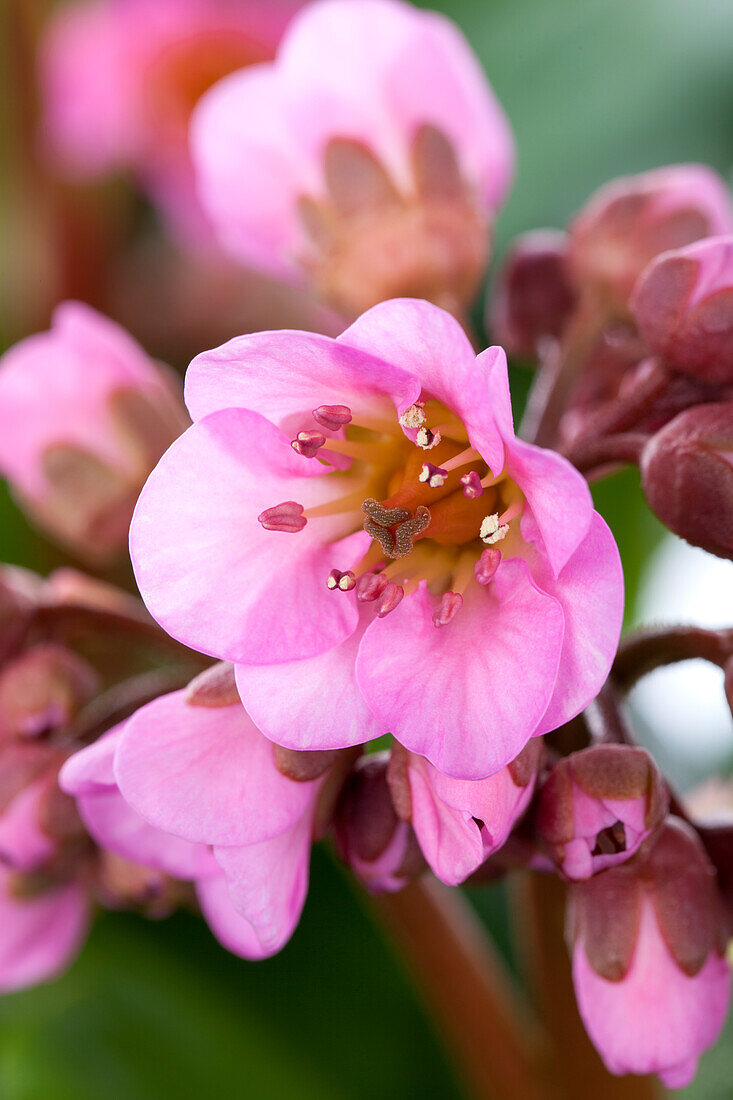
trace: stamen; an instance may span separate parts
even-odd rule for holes
[[[429,462],[422,465],[418,480],[421,482],[426,483],[432,488],[439,488],[444,485],[448,472],[445,468],[439,467]]]
[[[439,431],[434,431],[425,427],[420,427],[417,432],[416,439],[416,443],[422,450],[429,450],[440,444],[442,438]]]
[[[344,592],[352,590],[356,585],[356,579],[354,573],[351,571],[342,572],[335,568],[330,571],[326,584],[329,590],[339,590]]]
[[[291,447],[299,454],[306,458],[310,459],[315,457],[318,451],[326,443],[326,438],[322,433],[315,431],[301,431],[291,443]]]
[[[258,517],[258,522],[267,530],[294,533],[298,532],[306,526],[307,518],[302,514],[304,510],[303,505],[293,501],[286,501],[265,510]]]
[[[385,448],[377,443],[367,443],[338,439],[326,439],[321,448],[325,451],[335,452],[347,457],[373,463],[379,460]]]
[[[426,417],[424,410],[424,405],[421,401],[409,406],[399,417],[399,423],[403,428],[412,429],[420,428],[424,424]]]
[[[332,431],[336,431],[347,424],[352,421],[352,413],[350,407],[343,405],[322,405],[312,411],[312,415],[314,419],[320,426]]]
[[[483,495],[483,487],[481,483],[481,479],[476,471],[471,472],[462,476],[460,480],[463,487],[463,494],[470,500],[476,499]]]
[[[384,589],[377,613],[378,618],[383,618],[395,609],[404,597],[404,589],[399,585],[389,582]]]
[[[501,561],[502,556],[501,552],[498,548],[488,547],[482,554],[480,558],[475,564],[474,569],[476,580],[480,585],[485,586],[489,584],[495,575]]]
[[[475,449],[468,447],[456,455],[445,463],[445,469],[449,472],[467,464],[479,461],[483,461],[481,456]]]
[[[388,578],[383,574],[370,573],[361,575],[356,582],[356,599],[360,602],[371,602],[379,598],[383,594],[388,583]]]
[[[446,626],[453,620],[463,604],[463,598],[459,593],[448,591],[443,594],[440,604],[433,613],[432,618],[435,627]]]
[[[524,503],[523,499],[517,499],[511,503],[499,517],[499,524],[507,524],[513,519],[522,514]]]
[[[488,545],[492,545],[506,537],[509,530],[508,524],[500,525],[498,513],[494,513],[485,517],[481,524],[479,535],[482,541]]]
[[[303,513],[307,519],[321,518],[353,511],[358,511],[364,496],[364,492],[369,483],[365,479],[356,483],[363,486],[332,501],[306,509]]]

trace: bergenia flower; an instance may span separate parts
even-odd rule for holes
[[[222,80],[202,99],[192,119],[192,151],[202,201],[226,249],[244,262],[288,280],[309,282],[329,304],[349,319],[384,298],[402,295],[423,296],[457,312],[470,303],[486,266],[489,230],[509,186],[513,165],[513,143],[508,122],[465,39],[448,19],[393,0],[321,0],[305,7],[288,27],[275,62],[253,67]]]
[[[82,303],[69,301],[56,308],[50,330],[27,337],[6,351],[0,360],[0,470],[32,515],[54,535],[88,557],[100,559],[117,552],[125,543],[133,506],[142,484],[158,457],[186,425],[185,411],[169,378],[122,328]]]
[[[212,906],[233,905],[255,932],[249,957],[262,957],[278,951],[290,937],[299,919],[307,893],[311,844],[318,827],[318,811],[329,792],[331,753],[313,778],[293,779],[276,764],[276,747],[257,730],[238,701],[228,705],[201,705],[183,691],[159,698],[141,709],[128,721],[115,752],[114,778],[128,804],[153,828],[193,845],[212,847],[215,860],[227,879],[205,877],[197,884],[204,912],[217,934],[221,934]]]
[[[290,749],[333,749],[356,745],[388,732],[450,777],[481,780],[513,761],[530,738],[554,729],[587,706],[605,680],[618,641],[623,599],[620,563],[613,537],[593,508],[586,481],[561,457],[518,440],[513,431],[505,354],[495,347],[476,357],[462,328],[450,315],[425,301],[397,300],[377,305],[336,339],[294,331],[247,335],[194,359],[187,376],[187,401],[194,423],[167,452],[145,485],[131,528],[131,552],[141,593],[153,615],[170,634],[192,647],[237,664],[237,685],[247,711],[266,736]]]
[[[44,109],[43,142],[70,173],[84,177],[124,168],[131,169],[178,230],[198,236],[206,224],[196,198],[188,150],[188,119],[199,97],[219,79],[234,70],[272,58],[285,26],[298,5],[292,0],[81,0],[58,11],[49,23],[39,56]]]

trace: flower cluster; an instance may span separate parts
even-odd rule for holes
[[[289,329],[249,332],[195,356],[185,375],[185,406],[169,373],[119,326],[78,301],[59,305],[49,331],[20,340],[0,360],[0,468],[19,503],[46,533],[99,570],[111,567],[127,539],[139,595],[68,569],[44,578],[5,566],[0,581],[0,990],[16,989],[52,976],[76,953],[96,904],[162,916],[183,905],[198,908],[223,946],[249,960],[272,956],[292,937],[306,901],[312,845],[326,839],[369,892],[391,896],[430,874],[452,887],[509,873],[559,878],[566,893],[566,934],[577,1004],[588,1033],[611,1073],[656,1073],[669,1088],[685,1086],[722,1027],[731,991],[726,945],[733,908],[731,828],[697,819],[626,724],[621,697],[640,676],[665,663],[701,656],[722,668],[733,707],[733,631],[651,631],[620,641],[624,588],[620,554],[587,484],[625,462],[638,464],[648,504],[671,530],[720,557],[733,558],[733,209],[724,182],[703,165],[662,168],[603,186],[562,232],[533,231],[509,248],[485,311],[500,344],[476,352],[465,322],[489,263],[493,226],[512,179],[513,141],[508,122],[467,43],[450,21],[395,0],[316,0],[295,13],[295,3],[90,0],[57,16],[41,54],[47,143],[78,171],[130,167],[180,232],[200,242],[212,226],[222,247],[242,263],[304,288],[343,320],[339,336]],[[515,433],[506,351],[539,362],[526,416]]]

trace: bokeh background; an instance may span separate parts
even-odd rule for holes
[[[270,1100],[353,1100],[420,1096],[459,1100],[464,1095],[411,981],[366,899],[327,851],[317,850],[305,917],[288,947],[274,960],[251,965],[224,953],[198,919],[184,913],[157,925],[128,915],[108,914],[99,920],[81,957],[64,977],[42,988],[0,999],[0,1097],[4,1100],[152,1100],[227,1095]],[[733,2],[726,0],[451,0],[436,4],[463,27],[512,119],[519,151],[516,185],[497,226],[497,256],[517,232],[544,225],[561,226],[593,189],[610,177],[672,162],[705,160],[729,179],[733,168]],[[47,323],[55,287],[44,230],[60,207],[92,252],[102,239],[125,250],[121,267],[164,263],[148,240],[153,215],[119,183],[78,190],[46,181],[42,201],[26,181],[33,175],[33,70],[23,41],[0,34],[4,83],[0,117],[0,345]],[[730,567],[665,535],[643,504],[635,471],[626,471],[597,487],[596,500],[619,539],[627,579],[627,623],[683,619],[719,626],[733,621]],[[676,783],[686,788],[713,771],[733,768],[733,730],[716,671],[691,665],[654,674],[634,696],[638,727]],[[30,529],[0,484],[0,558],[46,572],[64,558]],[[241,329],[307,323],[308,308],[271,285],[242,285],[247,308],[231,307]],[[104,305],[183,370],[195,337],[154,330],[124,289]],[[703,1060],[697,1081],[680,1095],[691,1100],[733,1098],[733,1029]],[[504,885],[471,890],[471,898],[511,966],[516,967]],[[513,367],[515,411],[520,411],[531,375],[525,368]],[[45,6],[16,0],[22,16],[42,17]]]

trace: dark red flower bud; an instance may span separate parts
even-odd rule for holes
[[[97,676],[89,664],[76,654],[54,643],[38,644],[7,663],[0,674],[0,736],[35,737],[64,726],[93,695],[97,687]]]
[[[566,261],[567,238],[564,233],[551,230],[542,230],[525,234],[516,239],[503,261],[492,296],[488,301],[487,324],[496,339],[511,354],[530,359],[536,355],[537,341],[544,337],[559,337],[575,304],[576,293],[571,281]]]
[[[705,382],[722,384],[733,383],[733,236],[710,238],[660,256],[645,269],[634,289],[630,305],[642,335],[653,351],[677,369]]]
[[[679,414],[651,438],[643,450],[640,462],[643,489],[651,509],[674,533],[691,543],[723,558],[733,558],[733,401],[696,406]]]
[[[392,892],[402,888],[424,870],[426,866],[411,826],[399,818],[394,807],[387,779],[388,753],[380,753],[361,758],[343,789],[333,824],[335,841],[341,857],[373,893]]]
[[[623,745],[598,745],[572,754],[560,760],[550,772],[540,792],[536,823],[541,838],[550,856],[568,878],[580,880],[628,860],[660,826],[668,810],[668,796],[654,761],[645,750]]]

